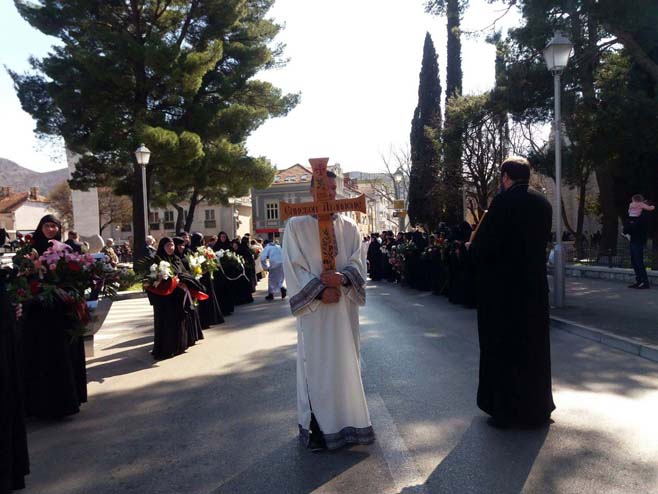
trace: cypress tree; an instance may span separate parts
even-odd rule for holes
[[[445,11],[447,19],[447,37],[446,122],[443,135],[444,165],[442,180],[445,191],[443,196],[444,208],[444,221],[450,225],[455,225],[463,220],[463,197],[462,190],[463,186],[462,157],[462,138],[463,130],[456,119],[451,117],[450,99],[460,97],[462,93],[462,82],[463,76],[461,62],[460,20],[461,12],[460,0],[445,0]]]
[[[441,88],[437,55],[431,36],[427,32],[424,43],[422,63],[419,78],[418,103],[413,115],[410,138],[411,162],[408,209],[410,224],[433,225],[436,221],[439,210],[438,198],[435,193],[439,171],[439,133],[442,125],[441,106]]]

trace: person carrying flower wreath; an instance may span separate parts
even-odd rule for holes
[[[48,303],[36,298],[24,304],[24,312],[22,320],[23,336],[25,400],[26,415],[43,418],[59,418],[78,413],[80,409],[80,404],[87,402],[87,388],[85,355],[83,338],[74,334],[77,323],[75,316],[65,302],[55,297]],[[20,250],[34,250],[39,257],[49,249],[51,240],[61,241],[61,223],[54,215],[45,215],[39,222],[31,239],[31,243]],[[37,289],[36,280],[31,280],[30,287],[34,293]]]

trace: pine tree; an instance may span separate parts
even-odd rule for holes
[[[281,27],[265,17],[274,0],[143,0],[139,2],[90,2],[86,0],[41,0],[37,3],[15,0],[19,13],[34,27],[63,41],[46,58],[32,61],[34,74],[12,75],[23,108],[36,119],[38,134],[62,136],[69,148],[82,156],[70,185],[77,188],[111,185],[117,192],[132,196],[135,252],[141,251],[144,239],[141,172],[135,162],[134,149],[143,141],[153,152],[147,171],[149,187],[156,184],[165,192],[188,193],[190,198],[230,193],[234,175],[244,178],[258,175],[258,184],[273,174],[265,159],[248,156],[244,142],[249,133],[271,116],[284,115],[296,102],[296,95],[284,95],[274,86],[252,79],[258,71],[279,63],[280,47],[270,45]],[[229,174],[231,180],[210,182],[207,177],[217,178]]]
[[[439,199],[436,193],[439,171],[439,133],[442,125],[441,106],[441,94],[442,90],[439,77],[439,70],[436,51],[429,32],[427,32],[424,43],[422,63],[419,79],[418,102],[411,124],[411,132],[410,136],[411,166],[408,205],[408,213],[411,224],[434,226],[437,220],[437,214],[440,210]]]

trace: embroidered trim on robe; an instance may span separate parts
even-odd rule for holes
[[[359,272],[355,267],[351,266],[346,266],[341,273],[346,276],[349,280],[356,293],[357,297],[356,303],[360,305],[364,305],[366,300],[365,281]]]
[[[338,449],[347,445],[356,444],[365,445],[372,444],[375,440],[375,434],[372,425],[364,428],[346,427],[335,433],[327,434],[323,434],[324,439],[328,450],[333,450]],[[310,433],[307,429],[298,424],[300,437],[305,444],[308,445]]]
[[[297,315],[297,313],[306,307],[318,297],[325,287],[318,278],[313,278],[310,282],[305,285],[298,293],[291,297],[290,302],[291,311],[293,315]]]

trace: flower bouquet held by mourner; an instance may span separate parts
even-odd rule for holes
[[[162,261],[151,264],[142,281],[143,287],[146,290],[156,295],[165,296],[169,295],[178,287],[178,277],[174,275],[174,273],[170,263],[166,261]]]
[[[204,246],[199,246],[196,250],[196,256],[201,259],[199,262],[202,272],[202,274],[210,273],[211,277],[213,276],[213,273],[219,269],[219,265],[217,257],[214,251],[210,247]],[[192,267],[192,264],[189,265]]]
[[[243,276],[246,277],[244,266],[244,261],[241,256],[230,250],[219,250],[216,254],[220,270],[229,281],[234,281]]]
[[[49,240],[50,246],[40,257],[30,244],[24,245],[13,258],[14,267],[9,278],[9,292],[16,303],[28,303],[35,301],[51,306],[58,302],[63,302],[68,308],[68,314],[75,321],[74,336],[84,334],[85,326],[90,320],[87,306],[86,295],[90,294],[112,296],[116,294],[118,278],[118,273],[104,262],[88,254],[80,254],[73,252],[69,246],[56,240]]]
[[[194,278],[198,280],[202,277],[204,273],[203,266],[206,262],[206,258],[202,255],[197,252],[187,252],[186,255],[186,259],[188,263],[190,273]]]

